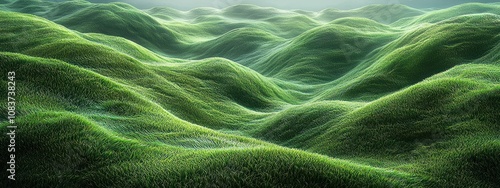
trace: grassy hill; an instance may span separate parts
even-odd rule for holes
[[[0,187],[316,187],[497,187],[500,183],[500,115],[500,7],[498,3],[490,4],[471,3],[440,10],[420,10],[401,5],[374,5],[352,10],[327,9],[317,12],[280,10],[249,5],[237,5],[223,9],[199,8],[184,12],[163,6],[143,11],[124,3],[96,4],[84,1],[50,2],[38,0],[0,0],[0,71],[2,75],[16,71],[16,146],[16,183],[2,177]],[[9,125],[5,116],[0,116],[0,131],[7,134]],[[1,91],[8,91],[7,79],[1,79],[0,86]],[[1,150],[1,161],[8,160],[9,152]],[[9,137],[2,136],[0,142],[9,145]],[[0,111],[7,112],[7,105],[1,105]]]

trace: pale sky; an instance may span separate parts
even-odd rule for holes
[[[91,2],[111,2],[118,1],[127,3],[135,6],[141,9],[146,9],[158,6],[166,6],[181,10],[188,10],[199,7],[206,7],[223,8],[234,5],[241,4],[252,4],[265,7],[273,7],[281,9],[296,9],[316,11],[328,8],[345,9],[359,8],[360,7],[372,4],[404,4],[416,8],[442,8],[468,2],[481,2],[485,3],[494,2],[498,2],[498,0],[478,0],[474,1],[460,0],[87,0]]]

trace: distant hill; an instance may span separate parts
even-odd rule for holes
[[[52,2],[39,0],[2,0],[0,4],[0,71],[2,75],[16,71],[16,107],[18,178],[17,187],[396,187],[497,187],[500,183],[500,125],[500,4],[471,3],[440,10],[421,10],[401,5],[373,5],[351,10],[326,9],[318,12],[281,10],[250,5],[238,5],[222,9],[200,7],[189,11],[182,11],[163,6],[143,11],[124,3],[95,4],[85,1]],[[0,131],[9,132],[7,120],[1,116]],[[6,78],[1,80],[0,90],[9,90]],[[3,177],[0,184],[9,186],[13,183]],[[1,137],[1,143],[10,143],[9,137]],[[1,105],[0,110],[7,113],[7,105]],[[9,156],[6,150],[1,150],[0,156]]]

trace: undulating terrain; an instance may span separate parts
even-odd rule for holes
[[[7,105],[1,105],[1,159],[2,167],[1,187],[192,187],[500,187],[500,3],[486,4],[472,3],[439,10],[420,10],[402,5],[374,5],[352,10],[327,9],[317,12],[297,10],[281,10],[250,5],[236,5],[224,9],[204,8],[182,11],[166,7],[140,10],[123,3],[95,4],[84,1],[52,2],[37,0],[0,0],[0,96],[8,96],[7,72],[16,72],[16,182],[7,179],[8,139]]]

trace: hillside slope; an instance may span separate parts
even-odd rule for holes
[[[489,4],[471,3],[440,10],[420,10],[401,5],[374,5],[352,10],[327,9],[317,12],[280,10],[249,5],[237,5],[223,9],[199,8],[184,12],[163,6],[143,11],[124,3],[97,4],[84,1],[51,2],[39,0],[5,0],[0,2],[0,70],[2,76],[12,71],[16,72],[17,156],[18,187],[158,187],[166,186],[187,187],[498,187],[500,170],[500,55],[500,7],[498,3]],[[0,131],[9,132],[7,118],[0,115]],[[0,90],[8,91],[8,80],[1,79]],[[15,185],[3,177],[0,185]],[[3,149],[0,154],[4,160],[10,154]],[[9,137],[1,137],[0,142],[9,143]],[[0,111],[7,112],[7,106],[2,105]]]

